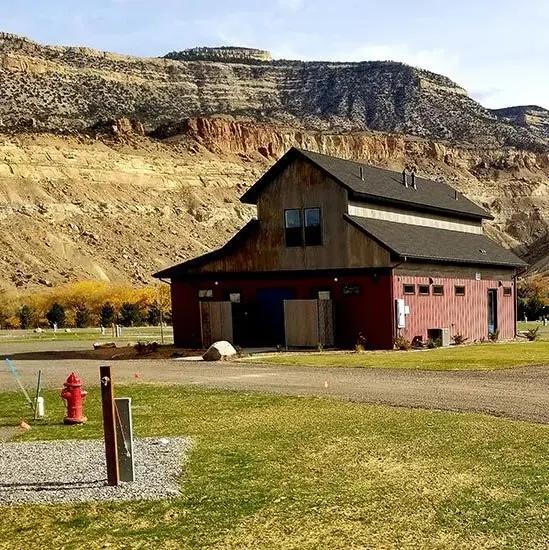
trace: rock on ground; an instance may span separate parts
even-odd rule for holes
[[[216,361],[230,357],[236,355],[236,349],[229,342],[225,341],[219,341],[212,344],[204,354],[202,358],[206,361]]]

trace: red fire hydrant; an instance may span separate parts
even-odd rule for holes
[[[66,401],[67,412],[63,422],[66,424],[80,424],[86,422],[87,418],[83,414],[83,403],[88,392],[82,389],[82,381],[73,371],[68,377],[61,392],[61,398]]]

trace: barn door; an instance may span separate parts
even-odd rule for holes
[[[292,347],[316,347],[320,344],[323,346],[332,346],[334,342],[333,315],[332,303],[331,300],[316,300],[284,300],[285,337],[287,346]]]
[[[232,302],[204,301],[200,303],[200,310],[202,341],[202,346],[206,348],[216,341],[225,340],[233,343]]]

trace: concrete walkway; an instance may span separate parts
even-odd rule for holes
[[[221,362],[213,363],[164,360],[111,361],[115,383],[156,383],[193,385],[202,387],[254,391],[263,391],[289,395],[312,395],[336,397],[362,402],[458,411],[474,411],[532,421],[549,423],[549,366],[509,369],[494,371],[454,371],[446,372],[382,369],[291,367]],[[30,361],[17,361],[17,366],[28,388],[34,387],[37,369],[43,369],[45,385],[58,389],[72,369],[80,374],[88,387],[99,383],[99,365],[98,361],[82,360]],[[15,389],[15,384],[6,372],[0,372],[0,390]]]

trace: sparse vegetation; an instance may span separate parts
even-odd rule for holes
[[[468,337],[466,337],[462,334],[459,333],[454,335],[453,334],[452,338],[454,345],[463,345],[468,339]]]
[[[411,341],[402,336],[397,336],[394,341],[394,345],[395,349],[402,351],[407,351],[411,349],[412,347]]]

